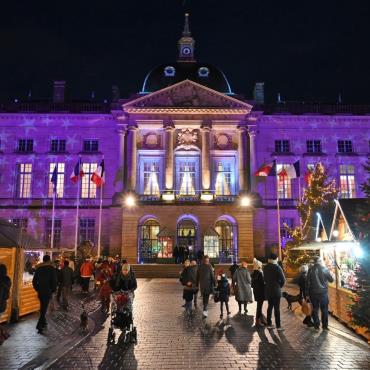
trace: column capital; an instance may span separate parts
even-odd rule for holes
[[[236,128],[238,129],[240,133],[246,133],[248,129],[248,127],[244,125],[240,125]]]
[[[119,124],[118,126],[117,124],[116,132],[120,135],[124,135],[126,131],[126,126]]]
[[[250,137],[254,137],[256,136],[258,131],[256,126],[248,126],[248,133]]]
[[[127,126],[127,130],[130,131],[137,131],[138,129],[137,125],[133,123],[131,123]]]
[[[164,129],[174,129],[175,127],[174,123],[173,123],[172,119],[167,119],[163,121],[163,125]]]
[[[211,126],[202,125],[200,129],[202,132],[210,132],[212,128],[211,127]]]

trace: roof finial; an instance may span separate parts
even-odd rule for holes
[[[185,37],[190,37],[191,35],[189,24],[189,13],[185,13],[185,18],[184,29],[182,35]]]

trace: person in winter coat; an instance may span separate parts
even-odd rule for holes
[[[55,268],[57,276],[57,288],[56,299],[59,304],[60,304],[61,296],[62,292],[61,283],[61,268],[62,270],[61,261],[59,260],[55,260],[54,263]]]
[[[235,260],[231,266],[230,266],[229,270],[232,280],[233,278],[233,277],[236,271],[239,267],[236,261]]]
[[[278,264],[278,256],[272,252],[268,260],[268,264],[264,267],[263,272],[265,284],[265,297],[268,301],[267,318],[267,323],[269,328],[273,328],[272,323],[272,312],[274,309],[275,322],[277,330],[284,330],[281,328],[280,311],[281,289],[285,283],[285,277],[282,268]]]
[[[197,285],[197,275],[198,269],[197,260],[194,258],[193,258],[190,263],[191,268],[192,280],[194,282],[193,287],[193,299],[194,307],[197,308],[197,300],[199,289]]]
[[[181,274],[181,276],[180,280],[183,286],[183,298],[185,301],[185,308],[186,312],[190,315],[192,311],[192,303],[194,291],[194,287],[196,284],[196,278],[194,275],[193,270],[191,266],[189,261],[185,266]]]
[[[199,267],[197,273],[197,287],[198,285],[203,298],[203,317],[208,317],[208,308],[209,298],[211,294],[213,294],[216,283],[212,266],[211,267],[209,256],[204,256],[202,264]]]
[[[256,316],[255,326],[262,326],[266,323],[263,316],[262,311],[263,303],[265,299],[264,288],[265,290],[265,285],[263,275],[262,266],[262,262],[254,258],[253,263],[253,271],[251,277],[251,281],[252,279],[251,285],[253,289],[254,298],[257,303]]]
[[[86,258],[84,262],[82,264],[80,268],[80,272],[82,285],[82,291],[86,293],[88,293],[89,289],[89,285],[92,274],[93,276],[94,268],[93,264],[90,260],[90,258]]]
[[[300,273],[298,279],[298,283],[300,290],[300,299],[302,300],[306,300],[308,299],[307,295],[306,286],[307,279],[308,267],[305,263],[304,265],[302,265],[300,269]],[[306,324],[309,328],[310,327],[314,326],[311,316],[306,316],[302,323]]]
[[[74,282],[74,274],[73,270],[69,266],[69,261],[65,259],[64,263],[64,267],[60,270],[61,282],[60,282],[62,298],[62,307],[66,310],[68,310],[69,306],[69,299],[71,295],[72,290],[72,286]]]
[[[40,316],[36,326],[36,328],[41,335],[46,326],[47,326],[46,315],[49,303],[51,299],[57,288],[57,277],[56,270],[52,264],[51,260],[49,255],[44,255],[43,259],[43,263],[38,264],[36,268],[32,283],[34,288],[37,292],[40,303]]]
[[[328,330],[328,306],[329,302],[328,293],[328,282],[333,282],[334,279],[327,268],[323,266],[320,257],[316,256],[314,259],[314,265],[308,270],[306,282],[306,291],[309,296],[311,302],[313,307],[313,316],[312,314],[315,329],[319,331],[320,325],[320,320],[318,314],[319,308],[321,309],[322,321],[322,326],[324,330]]]
[[[137,282],[136,277],[129,264],[125,263],[126,264],[123,264],[121,268],[121,272],[115,275],[113,279],[111,281],[111,286],[114,291],[128,291],[133,293],[137,288]]]
[[[6,311],[7,305],[7,300],[9,299],[10,293],[11,284],[11,280],[7,274],[7,268],[5,264],[0,264],[0,316]],[[9,338],[9,334],[5,328],[0,325],[0,345],[7,339]]]
[[[229,309],[229,303],[228,305],[230,294],[230,285],[227,278],[225,273],[221,272],[221,273],[217,278],[217,290],[219,295],[220,309],[220,318],[223,318],[223,306],[225,305],[228,317],[231,313]]]
[[[248,266],[246,261],[242,261],[241,265],[235,272],[233,278],[235,297],[238,303],[239,309],[239,315],[242,310],[242,304],[244,307],[244,311],[245,315],[248,311],[247,308],[247,304],[253,302],[253,299],[251,285],[251,278],[250,274],[248,270]]]

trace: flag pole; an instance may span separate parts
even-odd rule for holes
[[[51,241],[50,246],[52,250],[54,247],[54,242],[55,218],[55,203],[56,193],[56,189],[53,188],[53,195],[52,208],[52,212],[51,235]]]
[[[278,190],[279,182],[277,170],[277,164],[276,167],[276,192],[277,210],[277,216],[278,234],[278,256],[280,261],[282,261],[282,252],[281,243],[280,218],[280,211],[279,194]]]
[[[81,169],[81,156],[79,159],[79,164],[78,183],[76,201],[77,205],[76,206],[75,233],[75,251],[74,249],[75,255],[75,264],[77,260],[77,254],[78,240],[79,212],[80,193],[81,179],[80,173]]]
[[[99,259],[100,258],[101,250],[101,237],[102,219],[102,212],[103,198],[103,194],[104,180],[101,185],[100,194],[100,201],[99,216],[99,220],[98,239],[98,249],[97,253]],[[104,158],[103,159],[104,161]]]

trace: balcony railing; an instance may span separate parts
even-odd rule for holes
[[[296,199],[280,198],[279,201],[279,207],[284,208],[294,208],[297,206],[298,202],[298,200]],[[273,208],[277,207],[277,202],[276,198],[274,199],[263,199],[262,201],[262,205],[265,207],[269,207]]]
[[[159,195],[144,195],[142,194],[137,197],[140,202],[149,203],[201,203],[232,203],[236,201],[238,195],[214,195],[214,192],[198,192],[194,195],[179,194],[175,191],[166,191]]]

